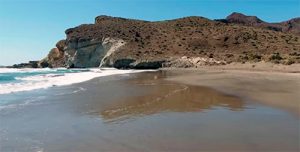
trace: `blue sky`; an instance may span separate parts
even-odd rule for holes
[[[232,12],[240,12],[249,15],[255,15],[268,22],[277,22],[300,16],[300,0],[0,0],[0,65],[10,65],[15,63],[24,62],[31,60],[38,60],[46,56],[49,50],[54,47],[57,41],[65,38],[64,30],[84,23],[93,23],[96,16],[101,15],[107,15],[148,20],[158,20],[171,19],[186,16],[203,16],[212,19],[224,18]]]

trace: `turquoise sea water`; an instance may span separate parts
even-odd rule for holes
[[[64,68],[56,69],[51,69],[47,68],[43,69],[19,69],[1,68],[0,71],[0,109],[7,106],[11,104],[15,105],[16,103],[11,102],[18,98],[21,102],[23,98],[25,102],[20,104],[24,104],[27,100],[24,96],[19,97],[16,93],[25,91],[29,91],[42,88],[46,88],[51,86],[51,83],[55,83],[59,84],[61,82],[57,81],[53,82],[53,78],[59,78],[59,76],[61,80],[66,80],[62,78],[67,74],[86,72],[91,71],[88,69],[62,69]],[[8,95],[12,93],[15,93],[11,95]]]
[[[98,69],[100,68],[82,69],[70,69],[62,68],[52,69],[48,68],[40,69],[20,69],[4,68],[0,68],[0,110],[4,108],[10,107],[14,107],[17,105],[27,105],[28,103],[43,97],[37,96],[32,96],[30,92],[36,92],[37,95],[39,92],[48,91],[47,89],[51,87],[57,87],[69,85],[79,83],[90,80],[94,78],[119,74],[125,74],[138,72],[142,72],[144,70],[121,70],[110,68],[106,68]],[[71,92],[76,92],[84,90],[84,89],[79,87]],[[62,94],[66,93],[62,91],[57,94]]]
[[[54,74],[58,76],[62,76],[66,73],[70,73],[85,72],[90,71],[87,69],[35,69],[37,70],[29,69],[0,69],[0,82],[1,84],[6,83],[10,83],[21,82],[23,78],[35,76],[47,75],[48,74]]]

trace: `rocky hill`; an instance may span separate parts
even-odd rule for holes
[[[255,27],[263,28],[272,30],[277,31],[294,34],[300,35],[300,18],[294,18],[290,20],[278,23],[269,23],[262,20],[255,16],[247,16],[243,14],[234,12],[225,19],[219,21],[222,21],[226,23],[231,23],[238,24]]]
[[[175,67],[194,67],[204,65],[226,64],[232,62],[254,62],[263,61],[287,64],[300,63],[300,52],[299,19],[295,19],[285,22],[273,24],[264,22],[256,17],[250,17],[236,13],[222,20],[210,20],[206,18],[193,16],[171,20],[153,22],[106,16],[97,16],[94,24],[85,24],[72,28],[66,30],[66,40],[62,40],[57,43],[55,48],[51,50],[47,57],[39,62],[39,67],[57,67],[64,66],[72,68],[76,68],[106,66],[110,66],[118,68],[144,68]]]

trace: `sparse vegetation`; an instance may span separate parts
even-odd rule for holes
[[[271,61],[276,60],[282,60],[283,59],[278,52],[274,53],[270,56],[269,60],[270,59]]]
[[[285,62],[281,60],[283,60],[283,56],[282,58],[278,52],[275,52],[277,53],[273,53],[269,58],[269,61],[276,64],[283,63]]]
[[[255,28],[248,26],[241,26],[238,24],[228,24],[212,21],[204,18],[196,17],[187,17],[173,20],[157,22],[148,22],[137,20],[107,17],[103,18],[99,17],[97,23],[81,26],[67,30],[67,42],[74,42],[76,43],[80,40],[102,39],[108,37],[116,38],[124,40],[125,44],[122,48],[122,51],[118,51],[115,56],[119,58],[125,58],[134,56],[139,59],[144,59],[149,60],[157,58],[181,57],[184,56],[193,57],[197,56],[201,57],[212,58],[218,60],[226,60],[227,63],[232,62],[254,62],[267,61],[275,63],[290,64],[299,63],[300,54],[298,50],[300,44],[299,35],[295,35],[278,32],[261,28]]]

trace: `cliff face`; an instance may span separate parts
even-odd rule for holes
[[[235,14],[222,21],[215,21],[200,17],[188,17],[172,20],[156,22],[152,22],[105,16],[98,16],[95,20],[95,24],[85,24],[65,31],[67,38],[57,44],[55,49],[51,50],[47,58],[39,63],[52,67],[57,67],[62,66],[78,68],[88,67],[109,66],[120,68],[158,68],[164,66],[176,66],[185,67],[210,64],[224,64],[232,62],[259,61],[275,61],[279,63],[288,63],[300,62],[300,38],[297,32],[299,29],[299,20],[295,19],[287,22],[279,23],[287,26],[292,25],[292,28],[277,30],[277,28],[266,28],[260,25],[265,23],[256,17],[244,17],[239,14]]]
[[[117,38],[112,38],[106,37],[108,38],[98,39],[93,39],[81,41],[75,41],[69,42],[69,43],[65,50],[66,64],[67,67],[74,67],[78,68],[89,67],[96,67],[100,66],[101,62],[103,65],[105,60],[111,54],[115,52],[118,48],[125,44],[126,43],[122,40]]]

